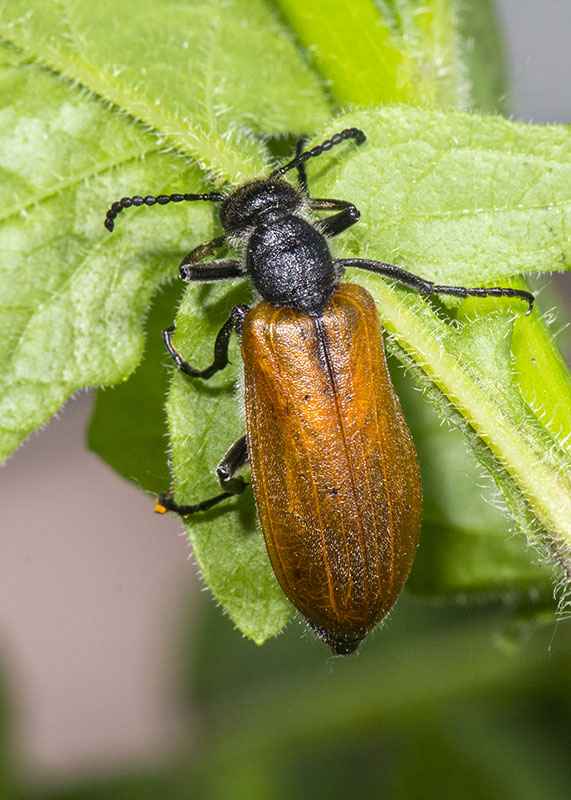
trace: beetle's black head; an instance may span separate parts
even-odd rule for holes
[[[290,184],[282,180],[270,178],[250,182],[238,188],[235,192],[222,202],[220,209],[220,219],[225,231],[229,234],[240,238],[248,234],[251,230],[264,222],[294,213],[303,207],[305,200],[304,196]]]

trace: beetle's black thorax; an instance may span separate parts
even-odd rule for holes
[[[302,310],[314,315],[320,312],[336,288],[336,279],[334,266],[325,237],[301,216],[283,215],[276,219],[272,216],[253,229],[247,243],[246,256],[246,268],[258,292],[269,303],[279,306],[283,305]]]
[[[226,231],[242,241],[245,246],[245,267],[261,297],[272,305],[286,306],[305,311],[312,315],[318,315],[337,287],[336,271],[329,250],[326,238],[318,228],[305,218],[306,196],[286,182],[276,179],[252,182],[239,188],[221,206],[221,221]]]

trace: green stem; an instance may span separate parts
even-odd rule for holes
[[[418,6],[413,3],[401,3],[398,14],[382,4],[378,6],[371,0],[356,0],[350,3],[332,3],[326,0],[275,0],[283,18],[293,30],[300,43],[310,55],[314,66],[323,79],[330,94],[339,105],[377,105],[393,102],[402,102],[418,105],[445,105],[464,106],[467,93],[465,74],[460,57],[454,7],[450,0],[427,0]]]

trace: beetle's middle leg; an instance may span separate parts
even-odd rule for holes
[[[191,366],[174,346],[172,342],[172,335],[175,330],[175,326],[170,326],[162,332],[166,347],[177,368],[190,377],[208,379],[217,372],[223,369],[228,363],[228,352],[231,333],[235,331],[241,337],[243,322],[251,307],[245,304],[240,304],[233,308],[228,319],[219,332],[216,338],[214,348],[214,359],[211,365],[205,369],[199,370]]]
[[[193,505],[179,504],[174,501],[171,491],[160,494],[157,498],[155,504],[155,509],[157,513],[175,512],[182,516],[187,516],[198,512],[207,510],[228,497],[241,493],[248,484],[241,476],[235,477],[235,472],[248,461],[246,436],[243,436],[233,444],[219,463],[216,471],[221,487],[224,491],[214,497]]]

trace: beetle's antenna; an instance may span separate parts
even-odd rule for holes
[[[225,200],[227,195],[221,193],[213,192],[202,194],[192,194],[188,193],[182,194],[161,195],[155,196],[149,195],[145,197],[137,196],[125,197],[113,203],[107,212],[104,224],[108,231],[113,232],[116,216],[124,209],[133,206],[137,207],[144,205],[151,206],[156,204],[163,205],[172,202],[176,203],[186,201],[194,201],[201,200],[215,202],[219,202]]]
[[[362,131],[356,128],[348,128],[335,135],[330,139],[306,152],[300,153],[294,157],[291,161],[275,170],[270,174],[270,178],[278,177],[290,170],[298,167],[311,158],[318,156],[329,150],[334,146],[348,139],[353,138],[360,145],[366,141],[366,136]]]

